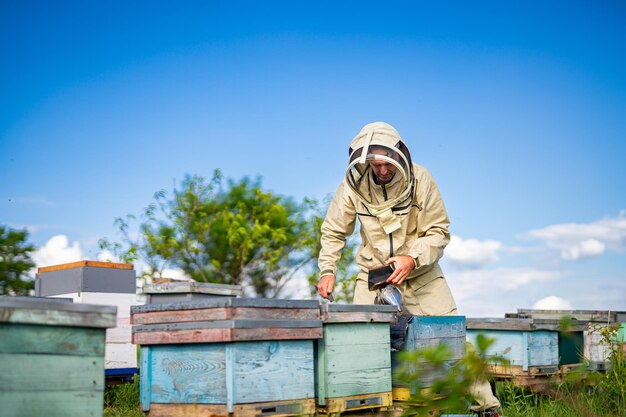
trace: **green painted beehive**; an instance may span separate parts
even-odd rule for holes
[[[390,322],[393,318],[396,310],[395,306],[377,305],[322,304],[321,308],[324,336],[317,341],[315,360],[315,380],[317,403],[329,413],[337,413],[366,408],[376,408],[391,405],[392,400],[390,343]]]
[[[103,415],[105,330],[116,326],[116,307],[76,304],[32,297],[0,297],[0,414],[4,417],[44,416],[49,417],[90,417]]]

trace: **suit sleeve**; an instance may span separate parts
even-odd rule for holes
[[[321,229],[321,247],[318,260],[318,264],[320,271],[320,276],[331,274],[336,275],[336,265],[339,260],[346,241],[346,238],[352,234],[354,230],[356,217],[356,211],[354,203],[350,196],[350,191],[344,180],[336,192],[329,206],[325,219],[322,224]]]
[[[450,221],[443,201],[438,188],[431,174],[427,171],[423,169],[423,174],[418,182],[415,202],[418,206],[418,235],[416,239],[409,249],[409,255],[413,257],[416,261],[418,275],[431,269],[439,260],[443,256],[444,250],[450,239],[450,235],[449,231]]]

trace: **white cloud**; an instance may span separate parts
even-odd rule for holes
[[[96,259],[97,261],[106,262],[113,262],[118,263],[120,262],[119,258],[114,255],[113,253],[106,249],[101,252],[98,253]]]
[[[562,259],[567,260],[575,260],[599,256],[607,251],[620,252],[626,250],[626,211],[622,210],[617,217],[603,219],[590,223],[583,224],[571,223],[553,225],[545,228],[532,230],[521,236],[522,238],[543,240],[548,247],[559,251]]]
[[[44,246],[34,252],[32,257],[37,267],[41,267],[55,265],[83,260],[83,257],[79,242],[75,242],[70,246],[67,236],[63,235],[56,235],[49,239]]]
[[[534,304],[533,309],[546,310],[571,310],[572,306],[570,302],[562,298],[555,296],[549,296],[539,300]]]
[[[491,270],[474,270],[454,271],[446,273],[446,278],[459,308],[459,313],[470,317],[487,316],[501,316],[508,311],[515,311],[518,306],[519,293],[524,291],[524,287],[558,279],[562,277],[561,272],[541,270],[530,268],[500,268]]]
[[[475,239],[469,239],[465,240],[460,237],[453,235],[448,245],[445,250],[445,258],[450,262],[458,266],[477,268],[489,263],[498,262],[498,252],[502,249],[502,245],[499,241],[491,240],[482,241]]]

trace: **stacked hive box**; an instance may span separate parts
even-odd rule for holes
[[[132,308],[133,341],[141,346],[141,382],[140,386],[142,407],[151,417],[183,415],[246,416],[253,414],[274,415],[307,415],[315,413],[314,368],[314,340],[322,337],[319,302],[310,300],[283,300],[236,298],[210,298],[200,301],[138,306]]]
[[[506,315],[509,317],[519,317],[530,318],[536,320],[566,320],[567,326],[572,326],[576,328],[583,327],[583,333],[582,350],[583,356],[580,361],[584,360],[594,369],[601,370],[605,369],[609,361],[610,351],[609,341],[602,334],[602,329],[607,326],[621,326],[616,342],[621,343],[625,342],[623,335],[624,330],[626,327],[626,312],[614,311],[570,310],[548,310],[526,309],[518,309],[517,313],[510,313]],[[568,365],[576,362],[562,362],[562,365]],[[576,348],[580,348],[577,343]]]
[[[136,287],[136,275],[131,264],[90,261],[81,261],[72,263],[39,268],[35,284],[35,295],[47,297],[64,297],[73,299],[74,303],[117,306],[117,322],[114,328],[107,330],[106,337],[105,372],[108,378],[127,377],[137,372],[137,350],[131,341],[130,306],[137,304]]]
[[[508,361],[507,365],[494,364],[490,367],[495,378],[512,379],[520,385],[537,383],[537,378],[558,374],[560,357],[559,348],[559,333],[562,329],[559,322],[554,320],[541,320],[510,318],[475,318],[467,320],[467,334],[470,341],[475,343],[479,333],[494,339],[494,343],[487,350],[487,355],[499,355]],[[580,333],[581,329],[577,328],[572,328],[573,333]],[[578,340],[576,337],[571,340]]]
[[[393,386],[393,400],[404,401],[409,399],[411,394],[418,389],[429,388],[434,380],[443,376],[451,366],[465,355],[466,341],[466,320],[464,316],[413,316],[408,326],[405,345],[402,351],[409,352],[446,345],[451,352],[451,356],[442,367],[434,367],[428,363],[408,364],[410,370],[415,369],[420,375],[420,379],[410,385],[396,377],[396,373],[403,365],[399,357],[401,352],[392,352],[392,367],[394,374],[392,382]]]
[[[105,329],[116,326],[116,308],[112,306],[98,306],[54,301],[37,298],[19,297],[0,297],[0,415],[7,417],[27,416],[70,417],[102,416],[104,396],[104,369]]]
[[[146,297],[146,303],[150,304],[175,302],[184,301],[194,301],[217,297],[239,297],[241,294],[241,286],[220,284],[192,282],[184,281],[167,282],[145,285],[143,289],[143,293]]]
[[[390,323],[396,310],[395,306],[369,305],[322,304],[321,310],[324,332],[323,339],[318,339],[316,353],[316,396],[320,412],[332,414],[361,409],[386,407],[392,404],[390,341]]]

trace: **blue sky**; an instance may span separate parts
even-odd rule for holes
[[[345,172],[348,143],[365,123],[381,120],[393,124],[407,141],[415,161],[429,169],[439,184],[451,218],[453,239],[442,262],[462,314],[495,316],[533,306],[626,310],[626,25],[626,4],[615,0],[594,4],[586,2],[389,2],[163,2],[5,1],[0,4],[0,223],[31,230],[31,239],[40,249],[36,257],[39,265],[98,257],[97,239],[115,237],[114,218],[130,213],[139,214],[159,189],[169,190],[187,174],[209,175],[217,167],[229,178],[262,176],[264,188],[286,196],[323,198],[334,191]]]

